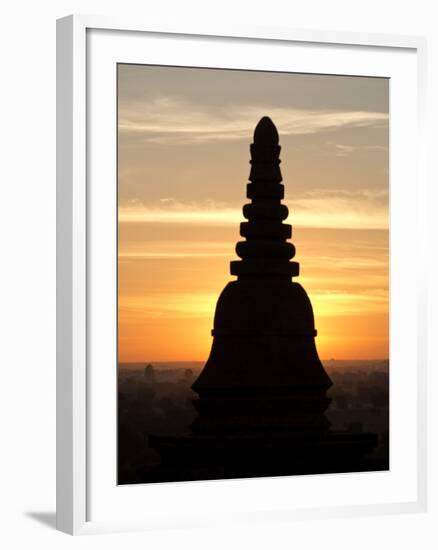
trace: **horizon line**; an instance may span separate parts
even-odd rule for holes
[[[118,365],[129,365],[150,364],[177,363],[206,363],[208,360],[198,360],[192,359],[194,360],[150,360],[128,361],[117,361]],[[342,362],[351,361],[374,362],[382,362],[389,361],[389,358],[349,358],[345,359],[329,358],[325,358],[323,359],[319,359],[323,362],[332,362],[337,361]]]

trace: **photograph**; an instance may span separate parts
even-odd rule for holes
[[[118,63],[117,72],[117,481],[119,485],[300,475],[389,471],[390,372],[389,301],[389,78]]]
[[[325,2],[206,2],[198,0],[151,2],[34,2],[18,0],[3,8],[2,190],[3,330],[2,523],[0,546],[6,550],[72,550],[94,550],[101,540],[107,550],[133,550],[290,550],[291,542],[300,550],[377,550],[387,544],[401,550],[438,550],[438,429],[437,368],[438,301],[437,206],[438,49],[436,4]]]

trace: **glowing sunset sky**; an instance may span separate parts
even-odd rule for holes
[[[238,240],[249,170],[249,147],[255,125],[264,114],[270,116],[279,130],[285,198],[297,253],[294,259],[300,263],[300,275],[296,280],[304,286],[313,304],[318,334],[316,341],[320,358],[355,359],[386,359],[389,353],[388,314],[388,154],[389,94],[387,79],[125,65],[118,65],[119,169],[118,178],[119,224],[119,361],[187,361],[206,360],[210,348],[214,309],[219,294],[229,279],[229,261],[237,259],[234,248]]]

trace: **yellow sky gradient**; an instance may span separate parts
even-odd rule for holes
[[[389,356],[388,271],[389,250],[388,205],[388,85],[385,79],[360,78],[120,65],[119,70],[119,208],[118,328],[119,362],[166,361],[206,361],[210,348],[214,308],[219,294],[229,279],[229,262],[236,258],[234,247],[238,239],[249,169],[249,146],[255,124],[264,114],[271,116],[279,129],[285,197],[300,269],[297,280],[308,291],[315,313],[318,353],[324,359],[385,359]]]

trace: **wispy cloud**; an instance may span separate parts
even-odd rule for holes
[[[344,157],[358,151],[381,151],[386,152],[388,151],[388,147],[384,145],[379,145],[375,144],[369,145],[356,145],[335,143],[331,142],[327,142],[327,145],[334,147],[335,151],[335,156],[340,157]]]
[[[203,317],[211,319],[217,299],[217,295],[213,293],[202,293],[192,292],[190,293],[178,292],[173,294],[165,293],[151,293],[141,296],[121,296],[119,299],[119,313],[125,320],[146,319],[185,318],[189,319]]]
[[[233,243],[228,242],[196,241],[185,240],[183,241],[149,241],[139,244],[135,242],[124,242],[123,247],[119,249],[118,256],[119,260],[123,261],[136,260],[190,258],[229,258],[233,256],[234,252],[234,248]]]
[[[121,105],[119,111],[119,129],[123,135],[133,134],[145,141],[157,143],[192,143],[244,139],[251,137],[255,124],[262,115],[267,114],[275,121],[282,136],[313,134],[348,127],[386,127],[388,123],[388,113],[361,111],[305,110],[260,105],[247,106],[238,108],[230,106],[227,110],[207,110],[176,97],[158,98],[147,105],[143,103]]]
[[[354,292],[326,291],[328,292],[313,292],[311,297],[313,305],[318,311],[319,317],[326,316],[332,317],[338,315],[352,315],[359,314],[361,315],[373,313],[386,313],[388,310],[388,291],[377,289],[373,289],[372,291],[360,292],[360,290]]]
[[[387,193],[365,191],[357,192],[333,191],[327,192],[315,190],[298,199],[291,201],[285,201],[290,211],[288,222],[301,227],[352,229],[388,229]],[[203,203],[183,203],[168,199],[165,203],[161,202],[155,205],[129,204],[125,206],[120,206],[118,217],[120,223],[147,223],[184,224],[204,226],[237,226],[243,219],[241,207],[228,206],[210,201]]]

